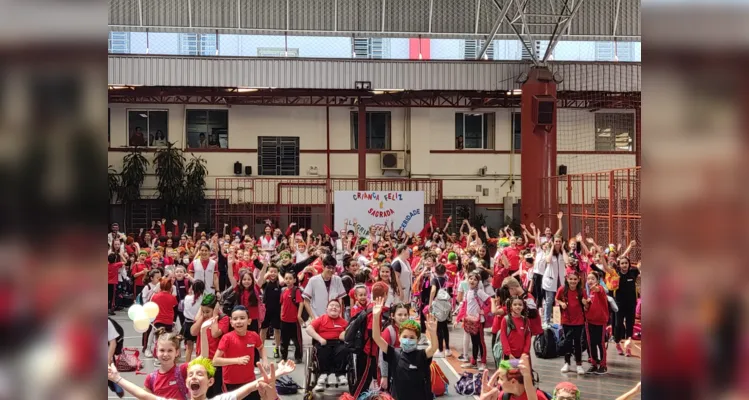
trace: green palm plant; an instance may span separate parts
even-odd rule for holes
[[[141,188],[150,164],[148,160],[143,156],[142,151],[139,147],[134,147],[123,159],[123,166],[119,176],[119,190],[117,190],[117,199],[124,205],[125,217],[127,216],[127,208],[130,203],[141,198]],[[113,181],[111,177],[111,172],[114,169],[110,169],[110,190]]]
[[[184,196],[185,208],[189,216],[196,216],[202,213],[205,202],[205,195],[206,179],[208,172],[206,164],[206,160],[193,154],[192,157],[188,163],[186,168],[184,190]]]
[[[178,218],[184,207],[184,201],[183,197],[184,191],[185,161],[182,150],[174,146],[173,142],[167,142],[167,146],[157,150],[154,159],[155,170],[157,177],[157,183],[158,197],[163,203],[162,217],[169,220]]]

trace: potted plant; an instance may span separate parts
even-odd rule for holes
[[[184,207],[184,201],[183,197],[184,189],[185,159],[182,150],[174,146],[174,142],[167,142],[167,146],[157,150],[154,159],[155,170],[157,178],[157,183],[158,197],[162,202],[162,217],[169,220],[178,218]]]
[[[118,172],[114,169],[112,165],[108,165],[108,183],[109,199],[109,203],[112,204],[116,203],[117,199],[117,195],[120,189],[120,176]]]

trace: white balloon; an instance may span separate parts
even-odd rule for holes
[[[148,317],[152,320],[154,320],[158,314],[159,312],[159,307],[156,303],[152,302],[146,302],[148,303],[144,304],[143,309]]]
[[[134,330],[139,333],[143,333],[147,331],[149,326],[150,326],[150,319],[147,317],[143,318],[140,318],[135,320],[133,326],[134,326]]]
[[[128,310],[128,317],[132,320],[134,321],[136,319],[136,315],[138,315],[138,313],[143,312],[143,306],[139,304],[133,304]]]

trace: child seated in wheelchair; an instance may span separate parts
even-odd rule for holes
[[[316,352],[317,363],[320,369],[318,379],[314,391],[320,392],[324,390],[326,385],[349,385],[346,376],[347,350],[343,341],[345,330],[348,324],[341,314],[342,306],[338,299],[329,301],[325,314],[315,319],[306,329],[308,333],[314,340],[314,345]]]

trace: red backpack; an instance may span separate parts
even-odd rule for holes
[[[449,382],[445,375],[439,366],[435,361],[432,361],[430,366],[431,376],[431,390],[434,396],[441,396],[446,393]]]

